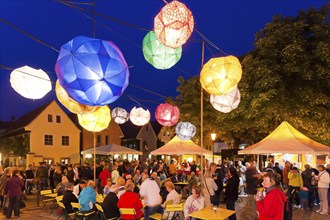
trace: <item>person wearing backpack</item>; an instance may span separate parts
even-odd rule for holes
[[[264,188],[264,192],[258,192],[255,198],[257,202],[258,220],[284,220],[284,212],[285,208],[288,208],[287,203],[287,199],[286,195],[282,191],[280,187],[280,175],[273,173],[267,173],[263,175],[263,180],[262,184]]]

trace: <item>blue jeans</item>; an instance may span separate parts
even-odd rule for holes
[[[145,207],[144,218],[145,220],[149,220],[152,218],[149,218],[149,216],[158,212],[161,210],[161,206],[159,205],[157,206],[150,207],[148,206]]]

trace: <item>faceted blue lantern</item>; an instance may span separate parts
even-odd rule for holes
[[[82,36],[78,36],[73,39],[62,46],[55,66],[55,70],[57,74],[60,85],[64,88],[71,98],[82,104],[93,106],[103,106],[114,102],[120,97],[128,85],[129,77],[129,73],[127,64],[119,48],[113,42]]]

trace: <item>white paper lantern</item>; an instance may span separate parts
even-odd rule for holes
[[[10,77],[10,82],[12,87],[15,91],[21,95],[26,98],[33,99],[40,99],[44,97],[52,88],[50,79],[49,77],[43,70],[39,69],[35,69],[28,66],[23,66],[12,71]]]
[[[237,108],[240,102],[240,98],[241,96],[239,91],[237,87],[236,88],[229,92],[229,93],[219,96],[213,95],[211,93],[210,99],[211,105],[217,110],[224,113],[227,113]]]
[[[135,107],[131,110],[130,115],[130,119],[132,123],[138,126],[142,126],[146,124],[150,121],[150,114],[149,110],[144,110],[144,109],[140,107],[138,108]]]
[[[175,130],[176,134],[180,139],[185,140],[189,140],[194,136],[196,132],[196,126],[188,122],[181,122],[179,123],[178,123]]]
[[[119,107],[117,107],[113,109],[111,115],[114,121],[118,124],[123,124],[128,121],[129,117],[129,116],[128,112],[124,109]]]

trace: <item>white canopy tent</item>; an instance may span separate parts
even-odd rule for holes
[[[285,154],[303,154],[326,155],[330,155],[330,147],[317,142],[309,138],[301,133],[289,124],[288,122],[284,121],[270,134],[265,138],[259,142],[243,150],[238,151],[238,154],[274,154],[278,153]]]
[[[129,148],[119,145],[114,144],[111,144],[103,146],[97,147],[96,148],[96,154],[99,155],[107,155],[124,154],[133,154],[142,155],[142,152]],[[81,152],[83,154],[93,154],[94,152],[94,148],[90,148]]]
[[[189,140],[182,140],[176,136],[173,138],[166,144],[160,148],[151,152],[151,155],[181,155],[185,154],[202,155],[212,155],[212,152],[201,147],[194,143],[193,141]]]

